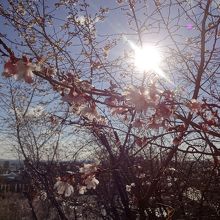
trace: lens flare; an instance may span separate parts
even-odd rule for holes
[[[160,64],[162,59],[159,51],[157,47],[149,45],[147,45],[142,48],[135,48],[134,53],[135,51],[135,64],[137,68],[143,71],[154,71],[158,68]]]
[[[133,50],[134,52],[134,62],[136,67],[141,71],[151,71],[155,73],[157,75],[164,78],[168,81],[170,82],[170,81],[167,77],[164,72],[160,67],[160,65],[162,61],[162,55],[159,48],[157,46],[149,45],[145,45],[142,47],[141,48],[137,46],[132,42],[131,41],[126,39],[129,44]]]

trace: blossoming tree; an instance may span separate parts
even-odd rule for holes
[[[220,138],[219,125],[219,78],[219,43],[220,29],[219,4],[217,0],[199,1],[170,0],[164,1],[156,0],[146,1],[124,0],[110,1],[104,4],[86,1],[62,0],[54,4],[50,4],[45,1],[28,1],[16,2],[10,1],[1,5],[0,12],[6,23],[17,35],[13,38],[2,32],[1,51],[5,63],[3,73],[3,77],[12,77],[30,84],[45,82],[59,95],[63,106],[68,106],[69,118],[59,117],[59,122],[72,127],[77,126],[90,132],[96,140],[99,164],[86,164],[78,171],[81,175],[77,193],[83,194],[93,188],[97,194],[98,202],[103,208],[99,211],[103,217],[107,215],[114,219],[135,219],[138,215],[141,219],[163,217],[170,218],[186,217],[189,209],[187,201],[190,200],[199,205],[198,210],[201,210],[205,202],[209,203],[209,208],[217,217],[219,204],[209,201],[207,190],[212,184],[212,179],[218,177],[219,161],[219,151],[218,146]],[[74,193],[72,175],[66,175],[56,181],[55,188],[59,194],[67,197]],[[195,174],[191,162],[198,164],[197,169],[203,161],[211,171],[209,175],[210,182],[206,179],[200,185],[198,181],[189,182],[186,176],[188,171],[189,180],[193,179]],[[60,218],[68,218],[60,210]],[[202,215],[199,211],[192,215]]]

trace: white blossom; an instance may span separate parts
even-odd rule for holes
[[[129,192],[131,191],[131,185],[126,185],[126,191]]]
[[[149,98],[150,98],[148,92],[144,90],[142,92],[139,88],[131,87],[125,91],[125,96],[129,104],[134,105],[137,112],[139,112],[146,111],[150,105]]]
[[[76,18],[76,22],[77,22],[81,25],[85,25],[86,22],[86,18],[83,16],[78,16],[80,17]]]
[[[202,199],[202,195],[201,191],[197,189],[192,187],[188,187],[184,193],[184,196],[190,199],[190,200],[199,201]]]
[[[55,189],[56,189],[58,194],[63,195],[66,197],[69,197],[74,191],[74,190],[73,186],[66,182],[64,182],[60,180],[59,180],[55,183],[54,188]]]
[[[33,63],[26,63],[22,60],[20,60],[16,63],[17,69],[17,74],[15,75],[17,80],[24,79],[25,79],[26,82],[32,82],[33,74],[33,72],[35,69],[32,64]]]
[[[79,171],[81,172],[79,173],[85,173],[83,174],[87,175],[91,173],[93,173],[97,171],[97,168],[95,164],[84,164],[83,167],[81,167]]]
[[[176,170],[176,169],[172,167],[171,167],[167,169],[170,171],[173,172],[177,171]]]
[[[145,178],[146,174],[145,173],[141,173],[136,177],[141,179],[144,178]]]
[[[33,71],[41,71],[41,62],[36,63],[31,63],[26,56],[24,58],[17,61],[8,60],[5,64],[4,67],[3,75],[7,77],[9,77],[13,76],[18,80],[23,79],[28,83],[32,83],[33,81]]]
[[[79,194],[84,194],[87,190],[86,186],[80,186],[79,190]]]
[[[85,184],[87,189],[96,189],[96,187],[99,183],[99,181],[95,178],[94,174],[93,176],[88,176],[85,180]]]
[[[132,187],[136,186],[135,185],[135,183],[131,183],[130,185],[126,185],[126,191],[129,192],[131,191]]]

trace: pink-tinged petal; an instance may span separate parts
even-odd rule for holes
[[[11,60],[10,60],[6,62],[4,66],[4,70],[3,75],[6,77],[11,77],[11,76],[16,74],[17,71],[16,64],[13,64]]]
[[[85,179],[86,188],[89,189],[96,189],[96,187],[99,183],[99,181],[95,178],[94,174],[93,176],[88,176],[86,180]]]
[[[79,189],[79,194],[83,195],[87,190],[86,186],[81,186]]]
[[[58,194],[63,195],[66,189],[66,183],[62,182],[58,187],[57,190]]]
[[[59,180],[54,184],[54,189],[57,189],[62,182]]]
[[[119,107],[120,108],[112,108],[111,113],[113,115],[119,114],[123,114],[127,113],[128,109],[127,108],[123,108]]]
[[[94,184],[98,185],[99,183],[99,182],[94,176],[92,180]]]
[[[190,100],[187,104],[187,107],[193,112],[197,112],[201,110],[202,108],[202,103],[195,99]]]
[[[126,185],[126,191],[129,192],[131,191],[131,186],[130,185]]]
[[[29,62],[24,62],[23,60],[19,60],[17,63],[17,71],[16,78],[19,79],[23,79],[28,83],[32,83],[33,81],[33,71],[35,68],[33,64]]]
[[[27,72],[24,76],[24,78],[25,82],[29,83],[33,83],[33,75],[32,71]]]
[[[74,189],[72,185],[68,184],[66,187],[66,188],[64,196],[67,197],[71,196],[71,195],[74,191]]]
[[[138,128],[139,128],[143,127],[144,123],[143,121],[139,119],[134,119],[136,120],[132,123],[133,127]]]

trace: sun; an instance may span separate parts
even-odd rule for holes
[[[160,49],[158,46],[150,44],[146,44],[141,47],[139,47],[129,40],[127,40],[127,41],[134,52],[134,58],[133,56],[135,66],[139,71],[143,71],[146,72],[150,71],[154,73],[158,76],[164,78],[168,81],[170,82],[163,70],[162,71],[161,66],[163,59],[162,60],[163,57]]]
[[[156,46],[149,45],[145,45],[141,48],[135,46],[134,51],[135,52],[134,59],[135,65],[139,70],[144,71],[154,71],[158,70],[159,67],[162,59],[161,56],[161,54],[159,50]]]

